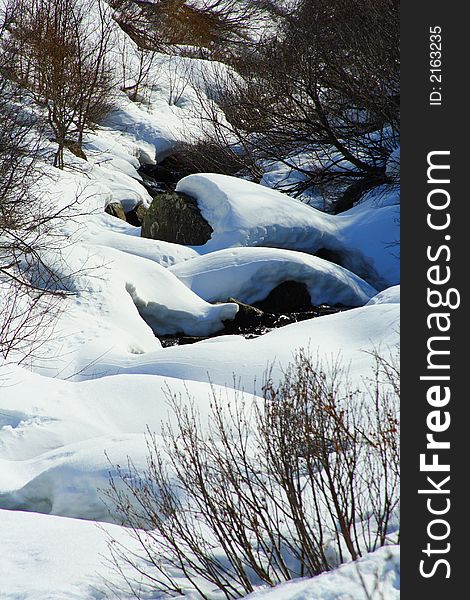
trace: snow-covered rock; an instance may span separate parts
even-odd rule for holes
[[[212,174],[198,174],[182,178],[176,189],[196,198],[202,214],[214,230],[211,239],[197,250],[203,253],[239,246],[264,246],[302,251],[314,254],[322,249],[334,253],[340,263],[378,289],[382,289],[399,282],[399,261],[395,246],[399,236],[398,209],[396,205],[377,203],[374,197],[339,215],[329,215],[276,191],[254,183],[228,176]]]
[[[216,251],[176,265],[169,269],[189,288],[207,301],[223,301],[233,297],[250,304],[265,299],[272,289],[286,281],[295,281],[306,284],[313,305],[328,304],[334,305],[357,306],[365,304],[376,292],[371,286],[352,273],[337,265],[314,256],[294,251],[270,248],[250,247],[242,247]]]

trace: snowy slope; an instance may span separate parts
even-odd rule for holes
[[[174,418],[169,406],[169,398],[175,396],[196,405],[203,419],[207,416],[213,394],[230,404],[237,394],[232,390],[200,382],[146,375],[118,375],[77,383],[42,377],[17,367],[5,366],[0,371],[3,383],[0,407],[0,507],[105,521],[113,520],[98,491],[107,487],[110,473],[116,464],[125,465],[129,455],[140,470],[144,467],[147,450],[145,439],[147,428],[160,436],[164,423],[171,423]]]
[[[240,377],[243,388],[252,391],[254,380],[260,383],[267,367],[274,363],[276,375],[281,375],[282,367],[292,361],[296,349],[309,348],[314,357],[317,353],[327,361],[341,355],[345,364],[351,363],[351,374],[357,379],[370,374],[372,359],[367,353],[375,348],[393,348],[399,341],[399,304],[378,304],[284,326],[256,339],[248,340],[240,336],[222,336],[185,346],[174,346],[138,355],[126,355],[110,352],[99,359],[101,372],[111,375],[117,373],[152,374],[207,382],[209,376],[215,384],[233,386],[233,376]],[[96,368],[86,366],[92,363],[93,355],[83,355],[80,363],[82,370],[75,378],[83,379],[97,376]],[[73,375],[66,368],[60,376]]]
[[[167,393],[192,399],[205,419],[213,391],[230,404],[236,394],[234,387],[260,391],[264,374],[271,364],[273,377],[280,377],[298,348],[307,348],[327,363],[341,356],[358,386],[369,376],[372,359],[368,351],[393,348],[398,341],[399,289],[386,289],[375,297],[376,290],[398,283],[398,261],[394,244],[398,239],[397,208],[392,196],[385,201],[372,194],[352,210],[333,217],[258,184],[220,175],[200,174],[182,179],[177,188],[197,198],[202,213],[215,230],[211,240],[204,247],[190,248],[140,237],[140,230],[103,212],[108,203],[120,202],[126,210],[152,202],[138,174],[139,162],[153,163],[170,153],[179,141],[202,139],[205,130],[198,115],[201,103],[213,109],[218,77],[228,68],[218,63],[174,56],[156,55],[142,91],[142,102],[132,102],[124,92],[116,88],[112,110],[100,127],[84,136],[85,161],[66,151],[66,169],[60,173],[49,165],[40,165],[46,176],[30,190],[51,210],[63,211],[41,260],[52,266],[68,295],[62,302],[55,327],[41,349],[20,366],[10,363],[0,367],[0,599],[65,600],[112,597],[108,583],[119,598],[136,598],[134,593],[118,589],[120,582],[100,556],[110,559],[104,531],[121,540],[127,539],[125,529],[105,523],[100,530],[93,521],[112,521],[98,490],[106,487],[111,464],[125,465],[129,454],[140,471],[145,464],[147,427],[159,436],[170,417]],[[261,299],[280,282],[293,279],[307,284],[313,303],[356,305],[362,308],[286,326],[251,341],[239,336],[223,336],[188,346],[163,348],[155,334],[183,332],[189,335],[206,335],[217,331],[238,312],[236,304],[209,305],[233,295],[249,303]],[[346,565],[336,572],[252,594],[253,600],[368,600],[357,580],[357,565]],[[359,565],[368,586],[377,574],[384,584],[384,600],[396,600],[399,587],[397,548],[366,556]],[[116,26],[112,30],[116,81],[124,88],[136,83],[140,57],[134,43]],[[331,252],[348,270],[312,255],[321,249]],[[56,148],[53,142],[45,141],[42,155],[46,157]],[[12,361],[24,358],[20,354],[9,356]],[[97,15],[91,11],[88,18],[92,24]],[[0,303],[8,292],[2,287]]]

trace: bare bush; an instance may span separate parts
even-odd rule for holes
[[[36,269],[40,261],[41,251],[48,242],[47,238],[48,222],[52,214],[31,194],[31,189],[40,176],[36,168],[36,161],[39,148],[40,132],[34,113],[29,110],[23,92],[0,74],[0,305],[0,356],[5,359],[14,351],[23,351],[27,348],[29,353],[35,352],[45,340],[41,333],[50,322],[54,311],[50,302],[48,311],[45,307],[46,296],[51,301],[51,295],[33,282]]]
[[[149,433],[147,469],[140,473],[129,460],[128,469],[118,469],[119,477],[112,478],[106,495],[113,509],[140,543],[147,568],[114,540],[110,546],[117,566],[121,572],[123,563],[137,569],[151,587],[171,593],[182,593],[177,576],[184,577],[203,598],[211,597],[205,590],[208,581],[228,598],[237,598],[253,591],[255,585],[263,582],[272,586],[295,577],[316,575],[386,544],[394,527],[398,501],[398,418],[396,369],[378,358],[373,378],[372,397],[351,388],[342,365],[336,364],[327,372],[301,351],[278,385],[269,379],[264,387],[263,402],[248,403],[240,398],[228,406],[214,391],[209,421],[205,425],[193,404],[174,397],[169,399],[176,418],[176,426],[168,426],[162,441]]]
[[[154,2],[146,2],[138,0],[111,0],[111,4],[116,11],[116,20],[121,27],[141,49],[153,51],[166,52],[179,50],[200,57],[221,59],[237,52],[238,47],[243,46],[262,26],[264,17],[272,11],[270,2],[255,0],[205,0],[196,3],[189,0],[158,0]]]
[[[110,107],[111,78],[107,63],[107,58],[110,30],[109,14],[101,0],[11,0],[9,7],[10,20],[9,27],[10,35],[3,49],[12,56],[10,71],[16,82],[30,91],[38,105],[45,107],[48,122],[58,146],[54,159],[55,167],[64,168],[64,148],[69,147],[82,157],[82,143],[85,130],[104,117]]]
[[[13,356],[18,361],[37,355],[52,333],[62,300],[69,291],[71,279],[74,275],[63,262],[62,250],[67,243],[62,235],[55,230],[55,225],[63,219],[78,213],[77,206],[82,199],[80,192],[67,204],[51,196],[51,183],[43,170],[44,123],[28,89],[23,88],[16,79],[14,67],[19,59],[15,53],[18,47],[12,40],[12,29],[15,15],[10,14],[10,6],[3,6],[6,10],[0,12],[0,45],[7,50],[0,57],[0,341],[0,358],[7,360]]]
[[[208,137],[215,143],[236,138],[248,163],[278,162],[302,175],[287,191],[295,195],[315,186],[321,189],[336,183],[342,191],[351,185],[350,194],[355,200],[367,189],[387,182],[385,163],[393,147],[397,144],[399,128],[399,3],[395,0],[381,0],[375,3],[368,0],[302,0],[289,12],[284,13],[273,32],[262,37],[255,49],[250,43],[232,64],[241,76],[236,75],[222,84],[218,102],[227,120],[218,119],[210,109],[204,117],[218,133],[214,136],[208,126]]]

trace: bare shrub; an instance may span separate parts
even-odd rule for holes
[[[52,333],[62,300],[69,292],[70,282],[74,274],[66,267],[61,253],[67,242],[62,234],[56,230],[55,225],[67,216],[78,213],[77,206],[83,199],[80,192],[66,205],[62,202],[56,202],[50,193],[52,187],[42,167],[44,140],[44,125],[29,91],[21,86],[14,76],[14,67],[19,59],[15,52],[20,49],[12,40],[11,28],[15,18],[4,5],[4,11],[0,12],[0,46],[6,50],[0,57],[0,358],[8,360],[14,355],[17,362],[39,354]]]
[[[137,0],[111,0],[110,4],[116,11],[116,20],[121,27],[139,47],[146,50],[164,52],[175,51],[178,46],[183,53],[185,49],[192,55],[220,59],[237,51],[238,46],[243,46],[247,41],[261,26],[263,17],[269,13],[269,2],[254,0],[205,0],[196,3],[184,0],[158,0],[154,2],[141,2]]]
[[[322,189],[337,183],[341,190],[358,184],[360,189],[350,188],[350,194],[359,195],[362,191],[387,182],[384,163],[398,140],[399,124],[399,4],[394,0],[380,0],[374,3],[367,0],[303,0],[281,16],[273,33],[264,35],[254,49],[249,43],[232,64],[239,74],[226,81],[222,87],[218,102],[227,120],[217,119],[212,110],[206,108],[204,117],[218,133],[214,136],[208,126],[208,134],[214,143],[236,139],[248,163],[279,162],[301,174],[303,178],[284,190],[296,196],[313,187]]]
[[[78,154],[80,153],[85,129],[100,121],[110,108],[110,95],[112,84],[107,62],[110,27],[108,12],[101,0],[90,0],[86,2],[79,0],[11,0],[9,6],[10,22],[9,26],[10,36],[4,49],[12,55],[11,71],[16,82],[30,91],[37,103],[45,108],[48,122],[58,146],[54,159],[55,167],[64,168],[64,149],[72,136]],[[96,15],[96,20],[89,15]]]
[[[182,594],[177,575],[184,577],[203,598],[210,598],[206,585],[208,581],[228,598],[237,598],[252,591],[261,582],[272,585],[300,576],[313,576],[386,544],[394,524],[398,502],[398,418],[396,370],[385,367],[379,356],[373,376],[372,398],[348,385],[345,371],[338,362],[327,371],[305,353],[300,351],[279,384],[267,380],[261,402],[247,402],[240,397],[228,406],[214,391],[208,424],[204,423],[193,403],[171,396],[170,403],[176,418],[174,427],[168,426],[162,440],[149,433],[147,469],[141,474],[130,460],[127,469],[118,469],[119,477],[112,477],[106,495],[114,511],[140,543],[147,568],[115,541],[110,546],[117,566],[122,573],[122,563],[133,566],[155,589]]]

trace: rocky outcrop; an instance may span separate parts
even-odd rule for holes
[[[213,229],[202,216],[195,199],[183,193],[177,192],[165,192],[155,196],[142,222],[141,237],[160,240],[184,245],[197,246],[205,244],[210,239]]]

